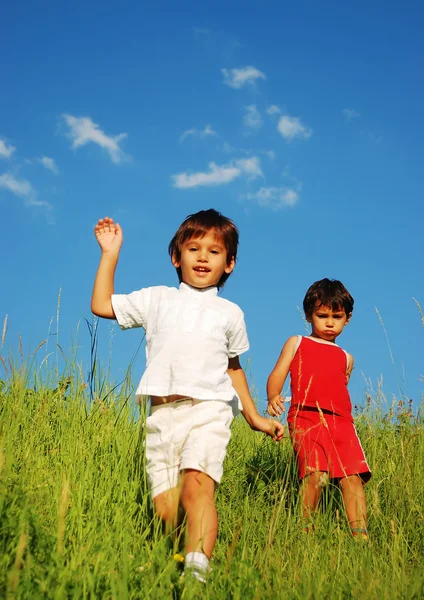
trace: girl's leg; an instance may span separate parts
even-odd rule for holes
[[[211,556],[216,540],[218,529],[218,522],[217,513],[214,500],[215,484],[214,480],[204,473],[187,468],[182,475],[181,492],[180,500],[186,514],[187,522],[187,538],[186,547],[187,553],[198,552],[203,553],[209,559]]]
[[[358,530],[362,529],[366,531],[367,523],[367,518],[366,501],[364,489],[362,481],[358,475],[352,475],[343,478],[340,480],[340,484],[345,508],[348,520],[351,528]]]
[[[316,471],[306,476],[302,481],[300,488],[300,495],[302,506],[302,514],[304,518],[309,518],[313,512],[317,509],[318,504],[321,494],[322,489],[321,484],[322,478],[326,472],[320,471]]]

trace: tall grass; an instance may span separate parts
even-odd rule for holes
[[[213,572],[207,584],[200,590],[196,583],[182,580],[173,555],[178,549],[177,541],[165,537],[152,512],[143,466],[144,415],[135,421],[130,376],[118,388],[92,363],[91,380],[85,381],[77,361],[63,354],[64,368],[45,371],[36,355],[16,362],[3,358],[4,379],[0,385],[0,596],[7,598],[233,598],[237,599],[296,598],[422,598],[424,594],[424,447],[423,424],[408,404],[399,399],[386,409],[381,389],[358,412],[355,422],[374,476],[366,488],[369,513],[370,543],[356,543],[349,534],[339,489],[331,483],[324,491],[322,509],[315,519],[315,535],[305,534],[299,518],[296,477],[290,441],[286,438],[278,445],[251,431],[240,417],[235,421],[222,483],[217,492],[220,531],[212,562]]]

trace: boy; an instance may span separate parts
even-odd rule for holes
[[[300,494],[304,519],[308,518],[318,505],[323,483],[328,475],[339,481],[347,516],[353,536],[367,540],[366,518],[366,503],[363,485],[371,476],[353,421],[351,404],[347,386],[354,364],[353,357],[334,343],[351,319],[354,299],[340,281],[325,279],[314,283],[308,290],[303,302],[304,313],[313,330],[309,337],[293,336],[288,339],[267,382],[268,412],[271,416],[279,416],[284,410],[281,393],[288,374],[290,373],[292,398],[287,421],[297,461],[299,478],[301,482]]]
[[[98,316],[117,320],[121,328],[142,327],[146,330],[146,368],[136,392],[137,401],[148,395],[151,402],[151,413],[146,422],[146,467],[156,512],[169,528],[176,526],[179,505],[187,516],[187,532],[185,565],[198,580],[204,581],[216,539],[218,526],[214,497],[215,486],[220,482],[234,409],[238,406],[252,429],[266,433],[279,442],[285,432],[281,423],[259,416],[251,397],[246,378],[239,362],[239,355],[249,348],[243,314],[238,306],[216,295],[234,269],[238,246],[238,230],[232,221],[212,209],[189,215],[179,228],[169,245],[169,253],[181,283],[179,289],[162,286],[141,289],[128,295],[114,295],[114,275],[122,242],[122,228],[108,217],[98,221],[94,231],[102,253],[95,281],[91,304],[92,312]]]

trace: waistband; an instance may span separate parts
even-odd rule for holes
[[[150,409],[150,414],[152,414],[158,410],[166,408],[173,409],[177,409],[178,407],[189,406],[193,406],[198,404],[202,402],[206,402],[208,401],[193,399],[195,398],[190,398],[186,397],[188,398],[184,398],[171,402],[167,402],[159,404],[152,405]]]

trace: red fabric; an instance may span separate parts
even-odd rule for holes
[[[328,472],[330,478],[341,478],[358,473],[364,482],[368,481],[371,475],[361,444],[352,421],[347,418],[333,414],[324,413],[313,409],[306,409],[296,410],[293,406],[288,413],[288,425],[297,461],[299,480],[313,472],[318,471]]]
[[[334,344],[320,342],[308,337],[302,337],[300,344],[294,356],[290,366],[290,371],[292,394],[292,406],[297,407],[303,406],[324,409],[345,417],[353,421],[352,414],[352,407],[347,386],[348,381],[346,373],[347,369],[347,355],[341,348]]]

